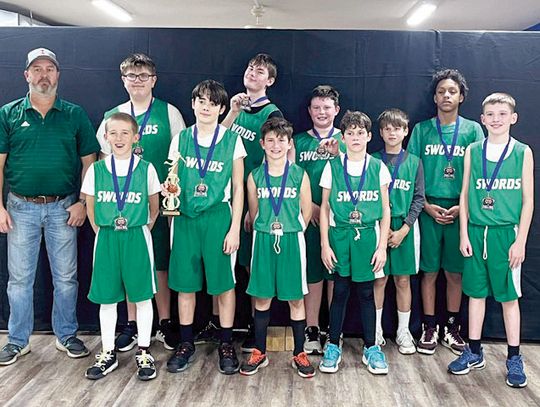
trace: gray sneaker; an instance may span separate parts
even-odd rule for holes
[[[80,358],[88,356],[90,353],[88,349],[84,345],[83,341],[74,336],[72,336],[62,342],[57,338],[56,341],[56,346],[57,350],[61,351],[66,352],[69,357],[74,358]]]
[[[16,362],[19,357],[24,355],[30,352],[30,345],[28,344],[24,347],[12,343],[8,343],[1,349],[0,354],[0,365],[9,365]]]

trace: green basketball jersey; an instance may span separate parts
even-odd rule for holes
[[[149,216],[148,181],[148,171],[149,163],[141,159],[133,171],[125,204],[121,215],[128,220],[128,228],[147,225]],[[101,227],[114,227],[114,220],[120,215],[117,205],[113,181],[112,173],[107,169],[105,160],[101,160],[94,163],[95,191],[94,200],[95,224]],[[127,178],[124,176],[119,176],[118,182],[121,195]]]
[[[178,150],[185,161],[179,160],[178,165],[178,175],[180,179],[181,194],[180,199],[180,210],[183,215],[193,218],[220,203],[229,201],[231,185],[234,151],[238,135],[220,125],[220,132],[224,135],[216,144],[206,175],[202,181],[199,173],[193,135],[193,125],[180,132]],[[209,148],[200,145],[201,163],[204,167]],[[196,196],[196,187],[202,183],[207,187],[206,196]]]
[[[510,154],[504,160],[490,192],[490,197],[494,199],[493,209],[483,209],[482,200],[487,197],[486,182],[483,177],[482,160],[482,152],[483,142],[473,143],[470,148],[471,170],[468,201],[469,207],[469,219],[472,224],[493,226],[514,225],[519,224],[522,206],[522,171],[524,159],[524,155],[527,145],[516,141]],[[490,178],[497,163],[487,160],[487,174]]]
[[[317,149],[319,145],[319,140],[307,132],[303,132],[294,136],[294,140],[296,153],[296,164],[303,168],[309,176],[312,196],[312,200],[315,204],[320,205],[322,200],[322,188],[318,185],[324,168],[328,160],[335,158],[327,153],[321,154],[317,153]],[[338,141],[340,150],[344,153],[346,151],[345,146],[341,140],[341,132],[337,131],[332,137]]]
[[[332,177],[332,185],[329,200],[330,208],[333,214],[334,221],[337,227],[351,227],[374,226],[376,221],[382,219],[382,203],[380,193],[380,167],[383,165],[381,161],[367,154],[365,159],[369,159],[366,170],[365,182],[358,200],[357,209],[361,214],[361,225],[349,223],[349,214],[355,209],[353,204],[345,182],[343,160],[344,156],[330,161]],[[349,176],[351,188],[354,196],[358,196],[358,188],[361,176]]]
[[[289,169],[288,175],[285,188],[283,202],[278,217],[279,222],[282,224],[283,233],[303,231],[305,225],[302,217],[300,203],[300,193],[304,170],[296,164],[291,163]],[[259,205],[257,214],[254,223],[254,229],[259,232],[270,233],[271,229],[271,225],[276,219],[270,199],[270,191],[267,187],[265,176],[264,165],[261,165],[253,170],[252,174],[256,187]],[[276,203],[277,203],[281,187],[283,176],[275,177],[270,175],[270,183],[273,196]]]
[[[264,154],[259,142],[261,135],[261,128],[264,123],[272,113],[279,110],[275,104],[269,104],[256,113],[248,113],[242,110],[232,125],[231,130],[243,139],[243,143],[247,153],[247,156],[244,160],[244,181],[246,181],[250,172],[261,164],[263,160]]]
[[[454,169],[454,178],[444,178],[444,169],[449,166],[445,153],[445,148],[441,142],[436,125],[436,119],[434,118],[419,123],[413,128],[407,151],[421,158],[424,170],[426,198],[439,198],[458,199],[460,194],[463,176],[463,167],[465,150],[467,146],[476,141],[482,140],[484,136],[481,126],[476,122],[460,117],[459,131],[450,166]],[[454,132],[455,125],[441,125],[442,137],[450,149]]]
[[[405,152],[403,156],[403,160],[396,175],[393,188],[389,196],[391,207],[391,217],[402,217],[404,218],[408,216],[410,208],[414,195],[414,191],[419,162],[419,158],[416,156]],[[390,162],[386,164],[391,175],[394,173],[395,166],[390,164]],[[382,153],[380,151],[373,154],[374,157],[382,160]]]
[[[160,182],[164,182],[168,173],[168,168],[164,163],[167,159],[171,138],[171,129],[168,112],[168,103],[154,97],[150,117],[142,133],[142,138],[139,143],[143,150],[143,154],[144,160],[153,164],[157,172]],[[105,113],[104,118],[106,120],[114,113],[119,112],[119,108],[117,107]],[[146,113],[142,113],[135,118],[140,128]]]

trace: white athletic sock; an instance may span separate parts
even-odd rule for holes
[[[136,303],[137,311],[138,344],[141,347],[150,347],[152,325],[153,321],[153,311],[152,302],[150,299]]]
[[[101,331],[102,347],[105,352],[114,350],[115,334],[116,325],[117,319],[117,303],[112,304],[102,304],[99,311],[100,327]]]
[[[382,325],[382,318],[383,308],[379,308],[381,309],[376,309],[376,332],[383,332]]]
[[[398,327],[397,331],[399,332],[401,331],[409,328],[409,324],[410,316],[411,311],[405,312],[400,312],[399,310],[397,311],[398,315]]]

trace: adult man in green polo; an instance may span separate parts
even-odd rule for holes
[[[29,92],[26,97],[7,104],[0,109],[0,197],[4,176],[10,189],[6,208],[0,201],[0,232],[7,233],[9,277],[7,291],[11,311],[8,324],[8,343],[0,350],[0,365],[8,365],[30,351],[29,338],[33,328],[33,288],[42,234],[45,239],[54,288],[52,319],[53,330],[57,338],[56,348],[67,353],[71,358],[85,357],[89,353],[83,342],[76,337],[77,327],[76,310],[78,286],[77,275],[77,228],[83,224],[86,216],[85,199],[77,195],[81,163],[82,177],[95,158],[99,148],[94,131],[87,115],[82,108],[57,97],[59,66],[55,53],[43,47],[29,52],[24,75],[29,87]]]

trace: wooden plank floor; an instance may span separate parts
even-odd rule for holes
[[[31,337],[32,351],[10,366],[0,367],[0,406],[177,406],[241,406],[293,406],[323,405],[328,406],[361,405],[366,406],[513,406],[540,406],[540,345],[532,344],[522,345],[529,385],[524,389],[512,389],[505,385],[505,365],[506,344],[491,343],[485,344],[486,370],[474,371],[465,376],[454,376],[447,373],[446,366],[455,356],[441,346],[434,356],[415,355],[401,356],[392,340],[385,348],[390,365],[390,373],[386,376],[372,376],[360,362],[360,340],[349,338],[345,340],[343,361],[339,372],[334,375],[317,373],[313,379],[301,379],[290,366],[290,352],[269,353],[270,365],[252,377],[222,375],[217,372],[217,355],[212,345],[198,346],[196,362],[186,371],[176,374],[166,372],[166,361],[170,353],[158,343],[152,344],[152,352],[158,362],[158,377],[149,383],[137,380],[135,373],[134,351],[119,355],[119,368],[103,379],[93,382],[84,378],[84,371],[94,360],[90,357],[74,360],[54,348],[54,336],[41,334]],[[98,335],[80,335],[93,352],[99,350],[100,340]],[[6,335],[0,333],[0,343],[5,345]],[[318,362],[319,357],[312,357],[313,362]]]

